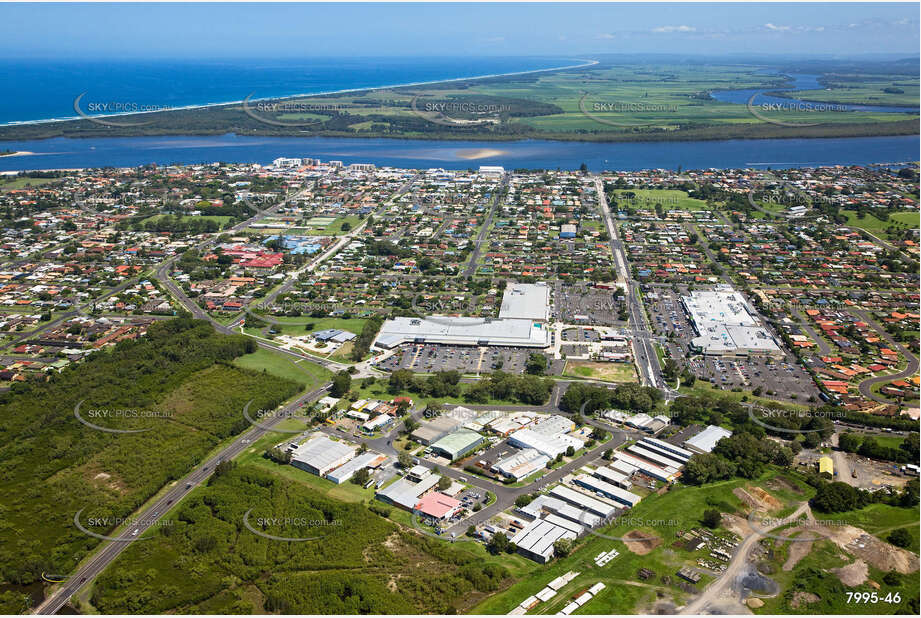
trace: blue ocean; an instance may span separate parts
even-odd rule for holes
[[[79,108],[90,114],[106,110],[90,111],[89,104],[133,105],[148,108],[181,107],[239,101],[251,95],[253,99],[366,88],[554,68],[579,64],[577,59],[557,57],[466,57],[356,58],[331,58],[262,60],[258,59],[207,61],[98,61],[0,60],[0,124],[75,117],[74,100],[83,94]]]

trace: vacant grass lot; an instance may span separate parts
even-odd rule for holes
[[[567,361],[564,371],[564,376],[581,377],[620,383],[637,381],[636,371],[633,365],[628,363],[616,363],[596,362],[580,360]]]
[[[298,383],[304,389],[313,389],[330,380],[332,376],[331,372],[320,366],[306,361],[299,362],[285,355],[261,348],[254,352],[240,357],[234,360],[235,365],[244,368],[263,372]]]
[[[889,215],[889,220],[885,221],[878,218],[871,213],[867,213],[862,219],[858,217],[856,211],[848,210],[842,210],[841,213],[847,216],[848,220],[847,225],[865,230],[870,233],[883,239],[888,241],[889,237],[886,229],[896,224],[902,227],[912,227],[917,228],[921,224],[921,220],[917,211],[911,212],[900,212]]]
[[[282,334],[294,336],[299,336],[329,329],[335,329],[346,330],[355,334],[360,334],[362,328],[367,320],[360,318],[313,318],[306,315],[296,317],[269,316],[279,324],[267,322],[270,328],[274,328]],[[311,329],[306,327],[311,324]]]
[[[0,192],[4,192],[31,187],[37,187],[59,181],[61,179],[49,178],[12,177],[4,176],[0,178]]]
[[[618,207],[629,206],[639,209],[654,209],[657,203],[661,204],[665,211],[680,210],[693,211],[711,209],[705,201],[690,197],[686,192],[678,190],[644,189],[636,190],[615,190]],[[627,194],[631,193],[636,197],[630,198]]]
[[[233,217],[229,216],[209,215],[196,216],[184,215],[170,215],[158,214],[147,218],[141,221],[139,225],[143,226],[146,224],[155,222],[165,217],[169,217],[181,221],[199,220],[200,221],[213,221],[222,229],[226,226],[228,222],[232,221]]]
[[[747,397],[746,401],[754,402],[766,405],[779,405],[784,408],[792,410],[806,410],[810,408],[810,405],[776,401],[769,398],[754,396],[751,391],[738,391],[726,390],[714,388],[712,384],[698,379],[692,387],[681,386],[679,389],[682,394],[701,396],[724,398],[737,402],[741,402],[743,397]]]

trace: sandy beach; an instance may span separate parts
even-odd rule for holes
[[[458,150],[456,154],[460,158],[466,160],[473,160],[501,156],[507,154],[509,151],[490,148],[481,148],[479,149],[472,149]]]
[[[93,118],[107,118],[121,116],[133,116],[154,113],[167,113],[171,111],[181,111],[221,107],[246,103],[251,104],[268,101],[286,101],[359,92],[368,92],[410,87],[488,79],[492,78],[524,75],[586,67],[598,64],[599,60],[587,59],[580,59],[578,64],[568,65],[538,69],[436,80],[401,83],[367,87],[362,87],[257,98],[248,98],[239,100],[186,105],[173,107],[168,110],[162,110],[93,114]],[[0,123],[0,127],[23,125],[30,125],[79,120],[86,117],[82,115]]]

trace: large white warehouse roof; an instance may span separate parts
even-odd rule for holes
[[[494,345],[545,348],[550,345],[550,331],[546,326],[528,319],[488,319],[465,317],[439,317],[437,321],[408,317],[398,317],[384,322],[375,342],[375,346],[388,349],[404,343],[436,343],[454,345]]]

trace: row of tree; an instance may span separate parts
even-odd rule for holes
[[[570,384],[560,401],[560,408],[565,411],[573,413],[578,412],[587,401],[586,412],[589,413],[604,409],[615,408],[629,411],[646,413],[652,411],[662,399],[661,391],[653,387],[646,387],[631,383],[620,385],[612,389],[578,382]]]
[[[462,397],[471,403],[486,403],[491,400],[513,401],[533,405],[542,405],[548,400],[554,385],[554,380],[527,374],[517,375],[497,371],[483,376],[477,381],[465,386],[461,383],[461,374],[455,370],[437,372],[429,376],[418,376],[409,370],[401,369],[391,373],[388,383],[388,391],[394,395],[404,392],[408,392],[431,398]]]
[[[902,463],[917,463],[919,455],[919,434],[915,432],[909,434],[897,448],[882,445],[872,436],[864,436],[851,432],[844,432],[839,437],[839,449],[849,453],[856,453],[867,458]]]

